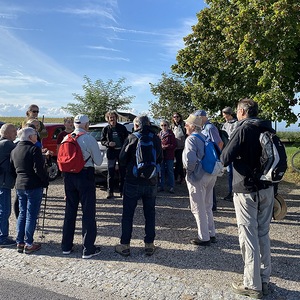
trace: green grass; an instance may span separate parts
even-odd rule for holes
[[[289,183],[300,184],[300,173],[294,171],[291,165],[291,158],[294,153],[299,150],[299,148],[294,146],[286,146],[286,151],[288,159],[288,168],[286,172],[283,180]]]

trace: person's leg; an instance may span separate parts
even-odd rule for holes
[[[205,174],[201,180],[202,181],[192,182],[187,181],[187,187],[188,187],[190,203],[191,211],[195,218],[197,224],[198,234],[198,238],[202,241],[209,241],[210,239],[209,229],[208,228],[207,217],[205,209],[206,187],[207,180],[208,180],[206,175]]]
[[[210,237],[214,237],[216,233],[215,232],[215,224],[214,222],[212,209],[213,203],[213,192],[216,180],[217,179],[216,176],[211,176],[211,177],[207,184],[206,188],[205,207],[206,212],[207,216],[208,227],[210,235]]]
[[[244,286],[250,289],[261,291],[262,289],[262,285],[260,273],[261,262],[260,255],[260,251],[258,233],[258,222],[257,218],[258,214],[258,205],[259,201],[257,193],[246,194],[240,193],[234,193],[234,203],[236,214],[237,223],[238,227],[240,247],[244,263]]]
[[[144,186],[143,189],[142,202],[143,200],[143,209],[145,220],[145,233],[144,242],[147,243],[152,243],[154,242],[155,234],[155,211],[156,197],[157,191],[155,186]]]
[[[79,193],[75,187],[75,174],[65,173],[64,185],[65,191],[66,201],[64,221],[63,226],[62,247],[62,251],[71,251],[73,246],[73,242],[75,230],[76,220],[78,210],[79,200]]]
[[[78,178],[77,187],[80,194],[80,199],[82,210],[82,227],[83,249],[83,254],[87,255],[95,253],[96,248],[95,243],[97,232],[96,219],[95,221],[96,213],[96,196],[95,177],[93,168],[89,168],[80,172],[77,177]]]
[[[163,189],[164,191],[165,179],[166,167],[166,163],[164,159],[161,163],[160,170],[161,170],[160,185],[159,185],[162,191]]]
[[[37,219],[39,214],[43,193],[43,188],[35,188],[37,189],[24,190],[27,195],[27,200],[28,198],[27,205],[26,223],[25,228],[25,243],[28,247],[32,245],[34,240],[33,238],[36,227]]]
[[[174,189],[175,184],[174,173],[174,160],[166,160],[166,170],[168,185],[170,189]]]
[[[260,249],[261,261],[261,270],[260,268],[261,279],[263,283],[269,283],[270,279],[271,269],[271,258],[270,239],[269,234],[271,218],[272,218],[274,202],[274,196],[273,187],[259,191],[259,196],[260,200],[258,216],[258,233]]]
[[[139,192],[140,187],[137,185],[128,184],[125,180],[124,190],[123,201],[122,223],[122,233],[120,241],[121,244],[130,244],[131,236],[132,236],[133,222],[134,213],[137,205],[138,200],[140,197],[140,190]]]
[[[18,196],[19,206],[19,213],[17,221],[17,233],[16,242],[19,243],[24,244],[25,232],[26,217],[27,211],[27,195],[25,194],[25,190],[21,190],[17,189],[16,191]]]
[[[9,231],[9,219],[11,212],[11,189],[3,188],[1,188],[0,191],[0,242],[4,242],[8,237]]]
[[[117,159],[109,159],[108,161],[107,159],[108,166],[107,183],[107,189],[108,193],[113,194],[114,192],[115,173],[116,160]]]
[[[233,164],[231,164],[233,163],[229,164],[227,168],[228,174],[228,184],[229,194],[232,194],[232,190],[233,174]]]

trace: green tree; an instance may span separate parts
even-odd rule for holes
[[[174,112],[178,112],[184,116],[182,117],[187,117],[189,113],[196,110],[191,101],[191,95],[188,89],[188,83],[179,76],[173,73],[167,75],[166,73],[162,73],[162,77],[158,83],[154,84],[150,83],[151,92],[154,96],[158,97],[158,102],[149,101],[150,109],[152,115],[154,119],[159,119],[161,118],[169,120],[171,119]]]
[[[110,110],[128,109],[128,106],[131,102],[134,96],[125,95],[131,87],[129,86],[124,86],[125,78],[120,78],[115,82],[112,80],[108,80],[106,83],[99,79],[94,82],[92,82],[90,78],[86,76],[84,76],[85,83],[82,87],[85,95],[81,95],[74,93],[73,95],[75,100],[80,103],[68,103],[66,107],[61,108],[69,112],[74,116],[78,114],[86,114],[92,123],[98,122],[105,121],[105,113]]]
[[[213,0],[206,1],[209,6],[197,14],[198,22],[193,28],[193,32],[184,38],[185,48],[179,51],[177,57],[177,63],[171,67],[173,71],[192,80],[191,92],[193,104],[216,113],[226,106],[235,107],[238,100],[245,97],[250,97],[257,101],[261,109],[261,115],[274,121],[286,120],[288,124],[295,123],[298,119],[291,109],[299,103],[300,73],[300,7],[299,0]]]

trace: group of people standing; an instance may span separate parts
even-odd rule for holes
[[[228,130],[229,141],[225,148],[216,128],[209,120],[206,111],[198,110],[190,114],[186,120],[182,120],[180,113],[174,113],[172,130],[166,120],[162,120],[160,134],[153,134],[153,145],[156,155],[156,162],[162,166],[161,174],[167,174],[169,192],[174,192],[175,177],[181,183],[185,177],[188,189],[191,211],[197,223],[197,236],[190,241],[193,245],[208,246],[217,241],[212,209],[216,176],[207,173],[202,169],[201,160],[205,153],[205,143],[197,135],[213,141],[222,149],[221,160],[225,167],[232,167],[233,175],[229,182],[229,193],[233,200],[237,219],[240,246],[244,262],[244,272],[243,281],[231,284],[235,293],[259,299],[268,292],[271,269],[271,262],[269,229],[272,215],[274,199],[273,186],[263,184],[253,176],[253,170],[259,168],[261,151],[259,136],[262,131],[271,129],[269,123],[258,119],[258,104],[251,99],[246,98],[239,101],[237,107],[237,122],[230,117],[234,114],[231,108],[225,108],[222,113],[226,121],[223,129]],[[120,244],[115,246],[115,251],[124,256],[130,255],[130,243],[132,234],[134,213],[139,199],[142,199],[145,222],[145,255],[152,255],[155,251],[155,208],[157,191],[164,188],[164,179],[156,177],[148,179],[134,177],[132,170],[136,162],[135,151],[138,139],[134,133],[130,134],[117,121],[117,113],[108,111],[106,118],[108,125],[103,131],[101,143],[108,148],[108,191],[107,198],[113,197],[114,187],[115,166],[118,161],[121,177],[120,192],[123,199],[123,206]],[[41,149],[34,145],[37,139],[37,132],[32,128],[24,128],[19,135],[20,141],[16,148],[12,141],[16,138],[16,132],[11,124],[6,124],[1,128],[0,155],[0,166],[10,164],[6,157],[11,157],[11,163],[17,178],[16,185],[20,208],[20,215],[18,220],[17,237],[18,251],[28,253],[39,250],[41,245],[33,243],[33,233],[42,195],[42,188],[48,186]],[[95,139],[87,133],[90,121],[86,115],[79,115],[74,118],[75,134],[84,133],[77,139],[86,162],[83,170],[78,173],[64,173],[64,180],[66,205],[63,229],[62,248],[63,254],[68,255],[73,251],[73,242],[78,205],[81,204],[83,214],[82,221],[83,258],[90,258],[100,253],[100,248],[95,245],[97,230],[95,218],[96,210],[96,202],[94,164],[100,165],[103,158]],[[10,243],[8,236],[9,196],[8,192],[14,185],[14,177],[4,181],[1,171],[1,186],[0,190],[1,208],[1,244]],[[134,131],[142,134],[155,133],[147,116],[140,116],[133,119]],[[174,156],[176,159],[175,176],[173,172]],[[172,155],[167,151],[172,148]]]

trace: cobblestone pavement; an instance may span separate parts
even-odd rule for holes
[[[68,256],[62,255],[60,248],[64,210],[64,198],[62,180],[58,179],[49,186],[45,217],[44,239],[41,232],[44,203],[43,201],[39,225],[35,237],[36,241],[42,241],[42,249],[35,254],[27,255],[18,253],[14,248],[0,248],[0,277],[26,283],[79,299],[178,299],[183,300],[206,299],[247,299],[231,293],[231,282],[242,278],[242,260],[239,248],[233,203],[220,200],[227,194],[226,175],[217,181],[218,210],[215,215],[218,242],[208,247],[199,247],[189,244],[189,240],[197,235],[195,222],[189,208],[189,203],[185,184],[176,186],[175,194],[159,193],[157,200],[157,235],[156,242],[157,250],[152,257],[145,256],[143,249],[144,223],[142,210],[139,205],[135,214],[131,256],[125,258],[114,252],[114,245],[119,242],[122,207],[121,197],[110,200],[105,199],[106,192],[97,187],[97,215],[98,235],[96,243],[101,246],[101,254],[90,260],[82,260],[81,255],[81,215],[78,216],[78,224],[75,237],[75,251]],[[288,205],[288,215],[283,221],[272,221],[271,229],[273,268],[272,275],[271,294],[264,299],[292,300],[300,299],[299,275],[300,255],[299,210],[300,204],[299,187],[283,183],[280,187]],[[11,233],[15,235],[15,217],[11,215]]]

